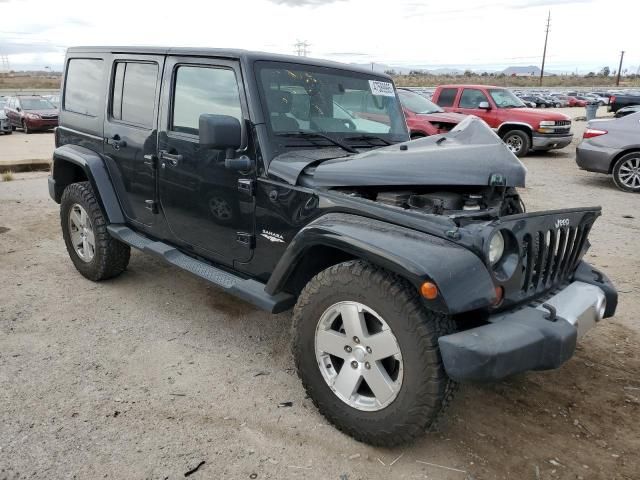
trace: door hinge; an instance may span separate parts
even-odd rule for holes
[[[150,154],[146,154],[148,155],[144,155],[144,164],[151,167],[154,170],[158,168],[158,158],[156,155]]]
[[[158,205],[156,201],[152,200],[145,200],[145,208],[146,208],[152,212],[153,214],[157,214],[158,212]]]
[[[248,248],[253,249],[255,246],[255,237],[253,234],[242,232],[237,232],[236,235],[236,241],[240,244]]]
[[[254,182],[252,179],[240,178],[238,181],[238,191],[242,192],[248,195],[249,196],[253,196],[254,194]]]

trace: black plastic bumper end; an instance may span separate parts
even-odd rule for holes
[[[439,341],[440,349],[446,372],[453,379],[460,382],[469,381],[495,381],[514,374],[530,370],[543,370],[557,368],[573,356],[577,339],[577,329],[565,320],[559,318],[555,321],[548,320],[544,311],[528,308],[512,314],[508,321],[502,321],[441,337]]]

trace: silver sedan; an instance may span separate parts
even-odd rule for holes
[[[593,120],[588,123],[583,138],[576,151],[576,161],[579,167],[584,170],[612,175],[613,181],[618,188],[626,192],[640,193],[640,112],[620,118]]]

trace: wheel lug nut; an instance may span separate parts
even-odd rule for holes
[[[354,336],[353,339],[354,342],[358,344],[360,343],[360,339],[356,336]]]
[[[370,369],[371,367],[370,363],[369,362],[365,362],[365,367],[366,369]]]
[[[348,353],[352,352],[352,347],[348,345],[347,344],[344,348],[344,350]]]
[[[367,346],[366,349],[367,353],[371,354],[372,352],[372,351],[371,347]]]
[[[351,365],[353,369],[357,369],[358,367],[358,362],[354,360],[354,361],[351,362]]]

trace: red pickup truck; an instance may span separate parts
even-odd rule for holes
[[[572,142],[571,126],[571,118],[566,115],[546,110],[543,111],[529,108],[508,89],[494,86],[476,85],[445,85],[437,87],[432,98],[434,102],[446,111],[474,115],[484,120],[503,140],[515,155],[522,157],[532,150],[546,150],[563,148]]]

